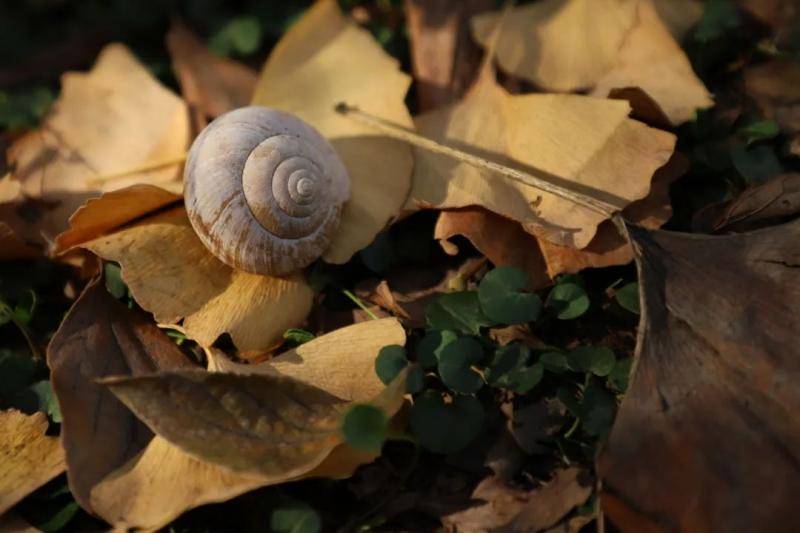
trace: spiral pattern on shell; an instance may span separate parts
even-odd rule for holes
[[[349,196],[349,180],[346,169],[331,145],[314,128],[290,114],[274,109],[253,106],[238,109],[218,117],[203,130],[191,146],[184,173],[184,198],[189,220],[204,245],[223,262],[237,269],[264,275],[285,275],[309,265],[326,250],[339,222],[342,206]]]

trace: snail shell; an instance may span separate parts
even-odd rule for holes
[[[220,260],[237,269],[264,275],[285,275],[309,265],[325,251],[339,222],[342,206],[349,196],[349,180],[346,169],[331,145],[314,128],[292,115],[278,110],[256,106],[237,109],[218,117],[203,130],[191,146],[184,172],[184,197],[189,220],[203,244]]]

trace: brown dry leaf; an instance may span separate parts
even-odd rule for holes
[[[40,533],[40,530],[32,526],[13,512],[7,512],[0,517],[0,531],[7,533]]]
[[[65,470],[64,454],[57,437],[45,436],[48,425],[47,417],[44,413],[38,412],[29,416],[14,409],[0,412],[0,516],[29,494]]]
[[[601,223],[595,236],[586,248],[578,249],[554,244],[523,231],[518,223],[477,207],[443,211],[439,216],[434,235],[447,253],[454,255],[458,252],[458,247],[446,240],[455,235],[463,235],[483,254],[497,266],[513,266],[527,273],[533,287],[540,288],[551,284],[555,277],[563,273],[575,273],[587,268],[596,268],[624,264],[634,259],[632,249],[610,220]],[[669,192],[669,185],[688,169],[688,160],[676,153],[667,164],[655,173],[650,192],[646,198],[632,203],[622,212],[626,219],[649,228],[658,228],[672,216]]]
[[[35,245],[41,240],[36,230],[19,214],[24,208],[24,197],[21,184],[17,181],[11,179],[11,175],[9,174],[0,178],[0,261],[35,258],[41,255],[41,249]]]
[[[63,418],[61,437],[66,456],[70,488],[77,501],[90,512],[89,494],[93,486],[140,451],[152,437],[150,430],[140,422],[104,387],[94,381],[104,376],[125,374],[138,375],[151,373],[160,369],[189,368],[191,364],[174,343],[142,314],[130,310],[111,296],[100,279],[89,285],[75,303],[50,342],[47,354],[53,388],[59,402]]]
[[[800,173],[789,173],[773,177],[764,183],[745,190],[738,198],[709,206],[697,213],[693,225],[701,231],[729,231],[742,232],[780,223],[800,213]]]
[[[516,8],[504,24],[497,46],[497,57],[501,67],[548,90],[565,92],[593,88],[592,95],[604,97],[613,90],[632,87],[641,89],[657,103],[674,126],[691,119],[696,108],[710,107],[713,103],[708,92],[692,70],[687,58],[666,25],[661,20],[652,0],[546,0]],[[670,18],[669,24],[674,32],[680,34],[695,22],[697,8],[680,9],[681,17],[673,16],[678,6],[662,7],[660,11]],[[474,19],[475,38],[486,48],[501,14],[496,12],[479,16]]]
[[[102,516],[111,523],[119,526],[155,529],[167,523],[186,510],[203,504],[224,501],[269,483],[263,477],[235,474],[219,466],[197,459],[157,435],[142,453],[103,481],[91,492],[92,507],[102,511]],[[329,333],[260,365],[236,365],[214,348],[207,351],[212,369],[227,372],[258,372],[268,366],[348,401],[369,401],[383,389],[374,372],[374,360],[380,347],[389,344],[405,344],[405,334],[395,318],[360,324]],[[345,444],[335,448],[320,465],[297,478],[318,477],[342,478],[351,476],[357,467],[374,459],[375,455],[358,451]],[[327,370],[332,377],[321,377],[320,373]]]
[[[335,112],[335,105],[344,101],[399,125],[412,127],[413,123],[403,101],[411,79],[400,70],[398,62],[385,53],[368,32],[343,16],[335,0],[319,0],[284,36],[274,49],[263,70],[253,100],[254,104],[278,108],[292,113],[314,126],[330,141],[346,165],[351,181],[351,197],[344,207],[340,226],[323,258],[330,263],[345,263],[359,250],[368,245],[404,205],[411,184],[412,154],[408,145],[379,135],[374,129]]]
[[[404,7],[407,23],[407,29],[419,111],[426,111],[449,103],[461,97],[472,81],[480,66],[481,54],[476,45],[472,43],[469,33],[469,20],[475,14],[492,8],[494,3],[490,0],[405,0]]]
[[[190,138],[187,110],[182,100],[160,84],[138,60],[122,44],[110,44],[101,52],[93,69],[87,73],[67,73],[62,76],[62,92],[40,129],[23,137],[13,144],[8,152],[9,162],[16,166],[12,179],[20,181],[25,196],[53,205],[36,225],[49,240],[66,229],[68,217],[88,199],[98,196],[103,192],[138,183],[158,184],[177,192],[181,191],[181,165],[175,164],[100,182],[97,176],[127,171],[148,164],[182,157],[187,150]]]
[[[647,195],[653,173],[670,159],[675,143],[674,136],[628,118],[628,102],[573,95],[534,94],[511,95],[497,84],[493,72],[487,68],[462,102],[415,118],[418,128],[423,135],[505,165],[518,168],[546,180],[597,198],[620,208]],[[452,208],[478,205],[521,223],[526,231],[536,233],[555,243],[580,248],[585,248],[606,216],[567,200],[439,154],[418,149],[411,200],[421,207]]]
[[[598,471],[603,480],[602,505],[614,524],[624,531],[793,531],[800,522],[796,496],[800,490],[800,396],[796,385],[800,370],[800,353],[795,335],[800,327],[800,221],[749,233],[726,236],[703,236],[628,228],[638,256],[642,315],[632,379],[609,438],[598,459]]]
[[[120,262],[122,275],[137,302],[145,309],[153,313],[160,323],[174,323],[183,318],[183,328],[188,336],[203,346],[210,346],[222,333],[229,332],[235,345],[248,356],[275,346],[285,330],[301,324],[311,308],[313,292],[299,274],[289,278],[276,278],[251,274],[232,269],[212,256],[196,236],[182,206],[155,215],[119,231],[83,244],[87,248],[104,259]]]
[[[374,362],[381,348],[390,345],[404,345],[406,336],[402,326],[396,318],[385,318],[351,325],[331,332],[307,342],[264,363],[248,365],[234,363],[218,350],[208,350],[210,370],[221,372],[252,374],[285,375],[321,389],[339,398],[350,401],[367,401],[385,388],[374,370]]]
[[[554,525],[575,507],[586,501],[592,491],[591,486],[579,482],[581,471],[575,467],[563,470],[559,470],[551,481],[542,487],[528,492],[510,487],[498,478],[488,477],[477,486],[472,495],[472,500],[481,500],[485,503],[444,516],[441,522],[461,533],[481,533],[486,531],[505,532],[535,532],[544,530]]]
[[[765,117],[778,123],[782,130],[789,135],[797,134],[800,130],[800,61],[789,58],[775,58],[765,63],[747,68],[744,73],[745,85],[746,92],[755,100]]]
[[[619,51],[636,20],[636,5],[634,1],[606,0],[544,0],[514,8],[505,22],[497,46],[497,60],[504,70],[531,81],[544,89],[552,91],[571,91],[592,87],[598,79],[614,66]],[[474,37],[482,46],[487,47],[502,12],[492,12],[477,16],[472,20]]]
[[[53,253],[58,254],[63,253],[71,248],[108,233],[142,216],[182,200],[182,196],[153,185],[139,184],[106,193],[99,197],[91,199],[77,210],[69,219],[70,228],[56,237]]]
[[[173,67],[181,87],[182,95],[192,110],[199,115],[196,125],[203,127],[207,117],[214,118],[228,111],[249,105],[252,98],[258,75],[253,69],[237,61],[214,55],[185,25],[175,22],[166,36],[166,44],[172,59]]]
[[[41,255],[37,249],[29,245],[24,241],[18,237],[12,227],[4,222],[0,222],[0,261],[22,260],[27,259],[33,259]]]
[[[619,51],[613,68],[598,79],[591,94],[600,97],[608,96],[614,89],[631,87],[638,88],[648,95],[661,109],[672,125],[677,126],[692,119],[697,109],[709,108],[714,104],[711,95],[693,71],[689,60],[660,18],[651,0],[639,0],[636,7],[637,11],[636,22]]]

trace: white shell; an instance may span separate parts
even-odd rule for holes
[[[338,224],[342,206],[349,196],[349,180],[346,169],[331,145],[314,128],[292,115],[278,110],[256,106],[237,109],[218,117],[203,130],[191,146],[184,173],[184,197],[189,220],[204,245],[223,262],[237,269],[264,275],[285,275],[309,265],[325,251]]]

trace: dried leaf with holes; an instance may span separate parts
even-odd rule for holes
[[[96,280],[88,286],[72,307],[48,346],[48,361],[54,391],[58,399],[62,415],[61,439],[66,455],[70,488],[77,501],[89,512],[101,512],[90,507],[89,497],[91,489],[107,475],[137,454],[153,438],[150,430],[140,422],[104,387],[96,383],[96,379],[111,375],[129,374],[136,375],[148,374],[160,369],[188,368],[192,366],[176,345],[141,313],[130,310],[108,293],[102,280]]]
[[[98,176],[125,172],[153,163],[181,160],[188,146],[190,133],[186,107],[182,100],[160,84],[124,45],[112,44],[103,49],[93,69],[87,73],[68,73],[63,75],[61,95],[40,128],[24,136],[11,146],[8,153],[9,162],[16,167],[11,178],[20,182],[25,197],[41,201],[37,205],[40,211],[35,226],[49,240],[67,228],[67,218],[85,201],[102,193],[137,183],[154,183],[178,193],[181,189],[181,164],[173,162],[156,169],[103,180]]]
[[[248,491],[277,481],[258,476],[233,473],[216,465],[201,461],[157,435],[142,453],[104,480],[92,490],[91,501],[94,509],[103,509],[102,516],[119,527],[159,528],[186,510],[207,503],[224,501]],[[272,359],[270,363],[247,365],[233,363],[222,353],[214,349],[207,350],[211,370],[245,373],[266,373],[273,376],[285,374],[347,401],[369,401],[384,389],[374,372],[374,360],[379,349],[387,344],[405,344],[404,330],[395,319],[367,322],[332,332]],[[338,445],[319,466],[303,474],[298,478],[317,477],[345,478],[350,476],[358,466],[374,459],[376,455],[357,451],[347,445]]]
[[[545,89],[557,91],[572,91],[591,88],[593,95],[604,97],[616,89],[639,88],[655,101],[674,126],[691,119],[696,109],[710,107],[713,103],[708,92],[694,73],[688,60],[668,28],[661,20],[652,0],[546,0],[515,8],[504,24],[497,45],[497,57],[502,68],[519,76],[530,80]],[[488,46],[492,32],[500,19],[500,12],[477,16],[473,22],[476,39],[484,46]],[[676,19],[672,8],[666,9],[662,6],[660,10],[670,17],[675,32],[683,32],[691,19]]]
[[[651,179],[656,170],[667,162],[674,149],[675,137],[628,118],[628,102],[597,99],[583,96],[539,94],[511,95],[498,85],[491,69],[486,68],[464,100],[453,106],[421,115],[416,120],[418,128],[423,135],[493,161],[522,170],[534,176],[612,205],[620,209],[648,194]],[[568,200],[445,156],[418,149],[411,200],[418,207],[454,208],[477,205],[521,223],[526,231],[560,245],[583,248],[591,242],[599,224],[609,216]]]
[[[39,412],[29,416],[16,410],[0,411],[0,516],[26,496],[65,470],[64,454],[57,437],[45,436],[48,425],[47,416],[43,413]]]
[[[642,304],[641,324],[632,379],[607,443],[598,458],[598,471],[603,480],[602,508],[622,531],[661,530],[667,525],[672,529],[716,531],[783,531],[800,522],[800,513],[795,496],[800,490],[798,470],[800,443],[799,398],[795,384],[800,371],[800,355],[795,340],[800,321],[797,306],[800,296],[800,221],[744,234],[725,236],[693,235],[628,228],[637,253]]]
[[[369,244],[374,238],[401,209],[407,197],[411,179],[412,157],[410,148],[403,143],[382,136],[372,129],[335,112],[334,107],[343,100],[400,125],[411,127],[412,121],[403,101],[411,79],[400,70],[398,62],[386,54],[368,32],[343,16],[335,0],[319,0],[285,35],[275,47],[262,72],[252,103],[288,111],[315,127],[328,139],[344,162],[351,180],[351,195],[343,210],[341,223],[322,259],[334,263],[345,263],[356,252]]]

